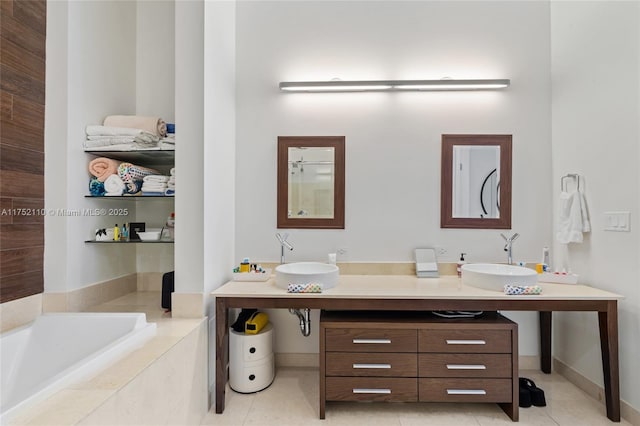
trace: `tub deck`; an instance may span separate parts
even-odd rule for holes
[[[35,404],[9,421],[8,425],[76,424],[86,417],[112,397],[166,353],[176,346],[187,336],[201,326],[205,318],[191,319],[174,319],[160,307],[161,293],[156,291],[134,292],[108,302],[91,307],[85,312],[142,312],[146,314],[148,322],[157,323],[156,335],[141,348],[133,351],[127,356],[91,378],[65,388],[43,401]]]

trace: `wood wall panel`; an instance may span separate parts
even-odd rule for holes
[[[0,208],[2,212],[0,219],[0,303],[43,292],[44,220],[41,210],[44,206],[44,113],[45,91],[46,0],[0,0]]]
[[[1,258],[0,267],[0,277],[9,277],[15,275],[28,273],[30,271],[38,271],[43,269],[43,246],[39,246],[35,247],[32,247],[20,249],[4,250]]]

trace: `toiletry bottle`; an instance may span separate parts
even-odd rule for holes
[[[467,254],[465,253],[461,253],[459,261],[457,263],[457,273],[458,277],[461,277],[462,273],[462,267],[466,262],[464,258],[464,256]]]
[[[115,226],[113,230],[113,240],[115,241],[119,241],[120,239],[120,230],[117,223]]]
[[[247,272],[246,273],[250,272],[250,265],[249,260],[248,258],[244,258],[240,265],[240,272],[243,273]]]
[[[125,223],[122,228],[121,233],[121,240],[126,241],[128,241],[128,236],[129,232],[127,226],[127,224]]]
[[[543,269],[546,273],[551,271],[549,260],[550,256],[549,251],[549,247],[545,246],[544,248],[543,246],[543,257],[542,259]]]

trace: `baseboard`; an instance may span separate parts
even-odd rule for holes
[[[592,381],[574,369],[563,362],[553,357],[553,371],[561,375],[577,387],[595,399],[603,404],[605,400],[603,387]],[[621,402],[621,417],[633,425],[640,425],[640,411],[636,409],[622,399]]]

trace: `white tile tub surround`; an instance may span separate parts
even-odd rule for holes
[[[29,405],[42,400],[72,383],[96,373],[131,351],[144,345],[147,340],[155,335],[156,323],[147,323],[145,313],[54,313],[38,316],[32,324],[15,329],[2,335],[0,347],[2,359],[0,422],[5,423]]]
[[[86,310],[88,307],[107,302],[122,296],[136,291],[138,286],[138,279],[137,274],[129,274],[124,276],[108,280],[68,292],[52,292],[43,294],[42,309],[43,312],[74,312]]]

